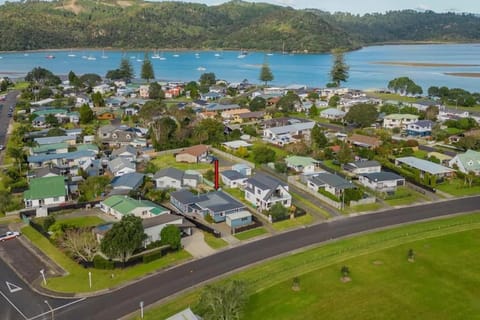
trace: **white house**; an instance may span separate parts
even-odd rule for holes
[[[392,114],[385,116],[383,122],[383,127],[389,129],[397,128],[406,129],[407,125],[418,121],[419,117],[418,115],[406,114]]]
[[[359,175],[359,183],[366,187],[376,191],[383,192],[392,192],[396,190],[398,186],[402,186],[405,185],[405,178],[394,173],[390,172],[375,172],[373,173],[367,173]]]
[[[468,151],[462,154],[457,154],[454,158],[449,161],[449,167],[458,167],[458,171],[459,170],[464,173],[474,172],[476,175],[480,175],[480,152],[472,150],[466,150]]]
[[[346,112],[340,110],[335,108],[329,108],[320,112],[320,117],[325,118],[331,120],[341,120],[345,117],[346,113]]]
[[[134,199],[127,196],[113,195],[100,202],[100,208],[102,211],[115,217],[116,219],[121,220],[123,216],[129,215],[133,215],[142,218],[142,219],[151,218],[164,214],[170,213],[170,210],[167,209],[150,201],[146,200],[138,199]]]
[[[199,183],[201,182],[202,178],[200,174],[192,172],[184,172],[178,169],[170,167],[160,170],[154,175],[153,179],[155,182],[157,189],[176,189],[176,190],[184,188],[196,188]]]
[[[343,169],[352,173],[356,175],[363,174],[379,172],[381,171],[381,165],[378,161],[372,160],[365,160],[363,161],[357,161],[346,164],[343,167]]]
[[[335,196],[340,196],[345,189],[352,189],[356,187],[352,182],[341,177],[340,176],[324,172],[326,173],[320,173],[312,176],[308,178],[307,185],[309,188],[316,192],[321,188]]]
[[[142,224],[144,228],[144,232],[147,237],[145,241],[146,245],[153,242],[161,240],[161,232],[167,225],[172,225],[176,226],[182,230],[184,234],[191,235],[192,233],[193,224],[187,221],[181,216],[170,214],[160,214],[158,216],[142,220]]]
[[[308,141],[310,140],[310,134],[312,129],[315,125],[315,121],[300,122],[300,121],[288,125],[269,128],[264,129],[263,134],[263,139],[268,142],[282,146],[291,143],[293,143],[299,140],[304,139]]]
[[[36,208],[41,207],[47,205],[54,205],[64,203],[68,194],[67,189],[65,182],[65,178],[62,176],[49,176],[51,177],[34,178],[29,181],[29,189],[24,192],[24,202],[26,208]]]
[[[234,170],[226,170],[222,172],[221,171],[220,176],[223,184],[228,188],[234,188],[243,187],[248,177]]]
[[[108,162],[108,167],[111,173],[115,176],[120,176],[125,174],[130,173],[136,172],[136,168],[135,163],[132,162],[124,158],[120,157],[119,157],[112,160]]]
[[[270,176],[262,174],[257,174],[246,181],[245,192],[245,199],[260,210],[269,210],[275,203],[280,203],[287,208],[291,206],[292,197],[289,192],[288,184],[280,181]]]

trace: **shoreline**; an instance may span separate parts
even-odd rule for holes
[[[444,75],[460,77],[473,78],[480,78],[480,72],[475,72],[477,73],[471,72],[473,73],[463,72],[453,72],[449,73],[444,73]]]
[[[480,67],[480,64],[465,64],[443,63],[421,62],[414,62],[388,61],[376,61],[370,63],[373,64],[385,65],[400,66],[421,67]]]

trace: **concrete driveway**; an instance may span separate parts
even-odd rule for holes
[[[198,258],[208,256],[216,252],[210,247],[204,240],[203,232],[197,229],[193,229],[193,235],[189,236],[182,239],[182,244],[185,250],[190,253],[193,257]]]

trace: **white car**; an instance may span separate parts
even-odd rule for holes
[[[15,231],[9,231],[2,235],[0,235],[0,241],[4,241],[13,239],[18,237],[19,235],[20,237],[20,233]]]

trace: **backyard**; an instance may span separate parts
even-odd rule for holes
[[[173,154],[166,154],[154,158],[151,161],[155,166],[158,170],[165,168],[172,167],[182,170],[202,170],[213,169],[213,165],[208,163],[185,163],[177,162]]]
[[[472,188],[467,185],[469,184],[465,184],[465,181],[457,178],[457,179],[448,180],[441,184],[437,184],[437,189],[454,196],[467,196],[476,195],[480,194],[480,184],[472,184]]]

